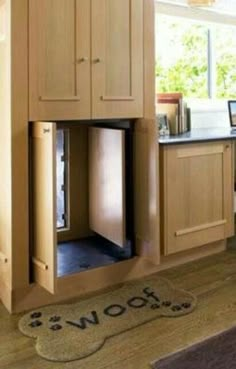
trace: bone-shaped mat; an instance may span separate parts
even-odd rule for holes
[[[36,339],[36,349],[39,355],[46,359],[54,361],[63,362],[71,361],[83,358],[96,353],[106,342],[109,338],[132,328],[143,325],[139,329],[145,329],[144,323],[148,322],[162,316],[167,317],[178,317],[191,312],[196,305],[196,298],[188,292],[174,288],[168,280],[155,276],[153,277],[127,283],[121,287],[109,292],[69,305],[54,305],[38,309],[23,316],[19,322],[19,328],[23,334]]]

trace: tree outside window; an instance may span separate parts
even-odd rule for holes
[[[209,98],[209,97],[226,99],[231,98],[236,98],[236,38],[234,37],[235,27],[201,24],[193,21],[170,16],[158,15],[156,23],[156,90],[159,92],[171,92],[178,91],[182,92],[185,97],[194,98]],[[216,72],[212,74],[212,69]]]

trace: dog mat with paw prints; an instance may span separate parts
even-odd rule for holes
[[[192,312],[196,305],[196,298],[189,292],[175,288],[169,281],[156,275],[148,278],[126,283],[121,287],[94,297],[71,304],[65,305],[54,305],[41,308],[26,314],[19,320],[19,329],[25,335],[36,339],[36,350],[38,354],[44,358],[52,361],[65,362],[81,359],[96,353],[105,343],[109,338],[125,331],[144,324],[159,317],[178,317]]]

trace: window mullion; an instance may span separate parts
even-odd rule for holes
[[[212,99],[216,98],[216,65],[215,46],[215,38],[214,31],[211,26],[208,30],[208,51],[207,49],[208,57],[208,96],[211,100]]]

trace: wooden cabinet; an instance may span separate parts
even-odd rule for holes
[[[162,253],[168,255],[230,237],[233,233],[233,158],[232,154],[233,148],[231,141],[220,141],[194,144],[166,145],[161,147],[161,189]]]
[[[102,118],[117,118],[142,117],[143,111],[143,0],[29,0],[29,112],[30,120],[64,120]]]
[[[157,130],[155,119],[155,88],[154,23],[155,5],[153,0],[0,0],[0,31],[2,35],[0,45],[0,81],[0,119],[2,123],[0,139],[1,184],[0,199],[1,222],[0,269],[0,298],[9,311],[16,312],[73,298],[77,296],[156,272],[159,261],[159,220],[157,163],[158,159]],[[69,121],[89,119],[98,118],[140,118],[131,122],[134,132],[133,152],[134,164],[134,232],[136,256],[132,259],[60,278],[56,278],[55,239],[55,154],[55,125],[46,122],[63,121],[69,130]],[[34,148],[31,152],[29,131],[33,133]],[[30,210],[32,201],[37,204],[33,215]],[[35,238],[31,239],[33,218]],[[33,128],[32,122],[43,122]],[[34,171],[28,165],[33,161]],[[122,184],[120,196],[124,196]],[[124,223],[120,228],[122,233]]]

